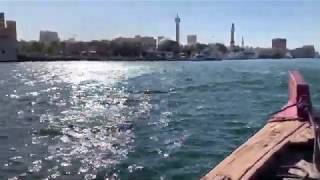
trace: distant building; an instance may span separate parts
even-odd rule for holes
[[[188,35],[187,38],[187,44],[190,45],[195,45],[197,42],[197,36],[195,35]]]
[[[255,51],[257,52],[258,58],[264,59],[268,58],[275,59],[284,58],[286,56],[286,52],[281,49],[275,48],[256,48]]]
[[[235,27],[234,23],[232,23],[231,32],[230,42],[230,46],[231,48],[235,46],[234,35],[235,37]]]
[[[59,42],[60,40],[57,32],[47,31],[40,31],[39,42],[48,43],[55,42]]]
[[[290,51],[291,54],[293,58],[314,58],[316,55],[315,49],[313,45],[306,45],[300,48],[297,48],[293,50]]]
[[[140,42],[141,42],[143,49],[147,51],[154,51],[156,49],[157,45],[157,40],[155,38],[146,36],[143,37],[139,36],[135,36],[135,39]]]
[[[180,16],[179,18],[178,13],[175,19],[176,27],[176,41],[179,45],[180,43]]]
[[[155,50],[157,45],[157,41],[156,39],[152,37],[136,35],[134,38],[124,37],[120,37],[113,40],[116,42],[121,43],[128,42],[132,42],[141,43],[144,52],[145,51],[153,51]]]
[[[158,51],[165,52],[170,52],[177,53],[179,50],[179,46],[177,42],[173,40],[167,39],[163,40],[162,40],[159,45],[158,47]]]
[[[17,39],[16,22],[14,21],[5,21],[5,18],[4,13],[0,13],[0,61],[12,61],[17,60]]]
[[[88,50],[89,48],[88,43],[73,41],[65,41],[64,54],[67,55],[79,55],[83,53],[81,52]]]
[[[275,49],[286,50],[287,48],[287,40],[283,38],[275,38],[277,39],[272,39],[272,48]]]

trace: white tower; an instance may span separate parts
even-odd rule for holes
[[[234,38],[235,28],[234,23],[232,23],[231,32],[231,38],[230,43],[230,47],[234,47],[235,43]]]
[[[243,49],[244,47],[244,40],[242,35],[242,40],[241,45]]]
[[[175,19],[176,27],[176,41],[180,46],[180,17],[178,15],[178,13]]]

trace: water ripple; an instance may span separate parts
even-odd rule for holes
[[[24,63],[5,63],[0,66],[0,142],[0,179],[160,179],[198,179],[262,126],[267,118],[269,113],[278,109],[287,101],[287,71],[293,68],[300,70],[310,82],[315,108],[320,98],[320,78],[314,75],[319,71],[319,61],[292,60],[272,61],[255,61],[193,62],[50,62]]]

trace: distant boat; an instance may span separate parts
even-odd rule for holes
[[[256,53],[253,51],[248,50],[244,50],[244,51],[235,52],[231,52],[224,57],[225,60],[233,60],[248,59],[256,59],[257,57]]]
[[[192,61],[220,61],[223,60],[212,56],[206,56],[202,54],[197,54],[191,58],[189,59]]]
[[[303,79],[298,71],[290,72],[289,87],[289,103],[273,115],[263,128],[227,157],[201,179],[205,180],[247,180],[292,179],[320,179],[320,129],[319,117],[315,117],[310,98],[309,86]]]

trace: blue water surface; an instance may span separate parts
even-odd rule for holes
[[[299,70],[311,85],[312,96],[315,107],[320,107],[320,59],[302,59],[298,60],[260,60],[205,62],[47,62],[0,63],[0,179],[63,179],[68,180],[89,179],[135,179],[139,180],[166,179],[199,179],[238,146],[265,124],[269,114],[277,110],[287,102],[287,83],[289,70]]]

